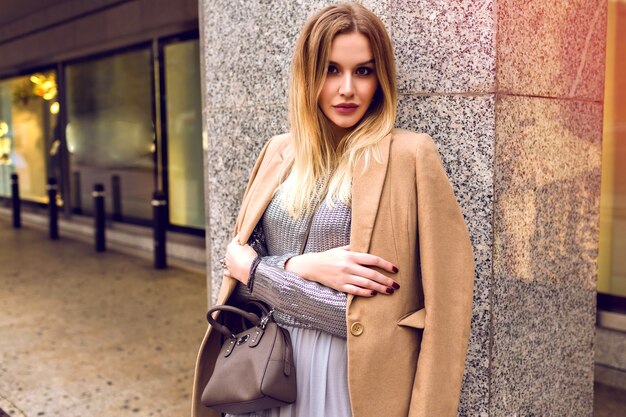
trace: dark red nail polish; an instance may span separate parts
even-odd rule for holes
[[[371,292],[372,297],[373,296],[374,296],[378,294],[378,292],[373,290]]]
[[[398,289],[400,288],[400,285],[396,282],[395,281],[392,285],[393,288],[397,290]]]
[[[386,288],[386,292],[389,294],[393,294],[394,293],[394,289],[392,288]]]
[[[396,273],[400,270],[395,266],[393,266],[393,269],[392,269],[394,273]]]

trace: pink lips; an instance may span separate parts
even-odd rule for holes
[[[343,114],[349,114],[355,112],[358,107],[358,105],[354,103],[340,103],[338,104],[333,106],[338,113]]]

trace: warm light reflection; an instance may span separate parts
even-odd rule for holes
[[[8,137],[0,137],[0,165],[9,165],[11,164],[11,160],[10,156],[11,152],[11,139]]]
[[[59,103],[55,101],[55,102],[52,103],[50,107],[50,112],[55,115],[59,113],[60,107]]]
[[[626,68],[626,1],[610,0],[608,4],[605,89],[604,102],[604,114],[601,204],[600,209],[600,246],[598,260],[598,292],[610,294],[616,296],[626,297],[626,259],[623,255],[626,250],[626,98],[623,93],[626,88],[626,79],[623,75]]]
[[[48,75],[37,73],[30,76],[30,80],[33,85],[34,83],[33,90],[34,94],[43,98],[46,100],[50,100],[54,99],[57,95],[57,86],[54,72]]]
[[[9,130],[8,124],[4,121],[0,121],[0,137],[1,137],[7,134]]]

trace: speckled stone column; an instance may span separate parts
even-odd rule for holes
[[[435,139],[470,230],[476,262],[476,279],[472,330],[459,414],[463,416],[591,416],[595,278],[597,248],[603,67],[606,5],[603,1],[537,2],[450,0],[373,0],[361,2],[381,16],[393,39],[399,73],[400,102],[398,127],[427,132]],[[332,1],[200,0],[203,75],[208,255],[210,261],[221,257],[229,239],[248,174],[261,147],[270,136],[287,131],[287,82],[292,50],[301,27],[311,13]],[[208,285],[214,301],[221,276],[216,262],[210,262]]]

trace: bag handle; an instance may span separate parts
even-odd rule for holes
[[[244,310],[233,306],[227,305],[221,305],[211,308],[207,313],[207,319],[210,325],[218,331],[224,335],[229,338],[234,338],[235,336],[233,332],[226,326],[217,322],[213,317],[212,313],[220,311],[224,311],[234,313],[239,315],[251,322],[256,326],[261,325],[261,318],[259,318],[257,314],[250,312]],[[264,308],[261,310],[264,311]]]

